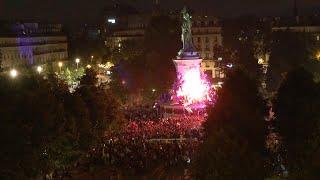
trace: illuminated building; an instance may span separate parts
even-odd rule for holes
[[[209,78],[215,81],[219,81],[225,77],[223,70],[219,67],[217,61],[219,60],[214,58],[214,47],[223,47],[222,27],[220,26],[219,21],[216,17],[203,15],[204,16],[193,16],[193,25],[192,29],[193,37],[193,42],[197,51],[198,51],[200,55],[203,60],[201,63],[201,70],[206,73]]]
[[[193,42],[196,48],[196,49],[204,60],[214,60],[214,47],[222,46],[223,39],[222,36],[222,28],[219,24],[219,20],[217,18],[210,16],[193,16],[193,26],[192,30],[193,36]]]
[[[68,57],[68,45],[67,38],[62,32],[62,24],[52,24],[30,23],[21,23],[13,24],[7,23],[9,28],[5,30],[1,29],[0,40],[0,56],[1,64],[2,68],[7,69],[14,66],[25,65],[45,64],[51,62],[59,60],[66,60]]]

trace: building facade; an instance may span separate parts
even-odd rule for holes
[[[215,47],[222,47],[223,45],[222,28],[218,19],[214,17],[205,15],[203,16],[193,16],[193,25],[192,29],[193,39],[193,43],[196,49],[200,54],[200,55],[203,60],[201,64],[201,69],[207,76],[210,79],[214,82],[220,82],[225,76],[224,71],[218,65],[218,59],[215,59],[214,52],[215,54]]]
[[[193,16],[193,27],[192,25],[193,42],[196,49],[199,53],[203,61],[201,65],[202,69],[210,78],[214,80],[218,78],[223,78],[224,76],[223,72],[217,69],[216,62],[217,61],[214,57],[214,48],[223,46],[222,28],[218,19],[212,16],[198,16]],[[104,30],[110,33],[106,37],[105,44],[110,48],[114,49],[121,48],[123,42],[129,40],[144,40],[145,31],[152,17],[152,14],[131,14],[129,15],[121,16],[117,17],[113,16],[107,16],[105,24],[106,29],[112,29],[112,31]],[[181,14],[170,14],[171,17],[175,18],[179,18]]]
[[[276,26],[272,27],[272,32],[286,32],[303,33],[307,33],[312,35],[314,39],[314,41],[320,41],[320,26],[318,25],[296,25],[294,26]]]
[[[12,67],[24,65],[40,65],[45,64],[56,61],[62,61],[68,59],[68,41],[67,36],[62,33],[62,24],[50,24],[28,23],[18,23],[16,24],[9,24],[7,29],[1,31],[0,38],[0,55],[1,67],[4,69],[12,68]]]
[[[193,18],[193,25],[192,29],[193,41],[194,45],[201,56],[203,60],[214,60],[214,48],[217,47],[221,47],[222,45],[223,40],[222,35],[222,29],[217,18],[213,17],[205,16],[196,16],[194,17]]]

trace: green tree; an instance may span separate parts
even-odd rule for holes
[[[248,74],[238,69],[236,69],[228,75],[223,87],[218,93],[218,98],[216,104],[210,109],[210,113],[207,121],[204,126],[205,126],[206,139],[200,148],[199,154],[194,164],[194,175],[200,179],[261,179],[265,178],[264,157],[265,148],[264,144],[265,136],[265,124],[264,120],[265,110],[265,104],[261,96],[258,91],[256,80],[249,77]]]
[[[67,68],[60,73],[57,74],[59,78],[63,80],[69,86],[69,90],[70,89],[73,91],[77,85],[78,85],[81,78],[84,75],[85,69],[82,67],[78,68],[70,68],[72,69]]]
[[[320,167],[319,163],[320,141],[319,127],[320,117],[319,100],[320,96],[319,89],[319,85],[314,82],[312,74],[308,72],[303,68],[299,68],[290,72],[280,86],[274,105],[278,125],[280,133],[282,136],[285,150],[283,153],[286,158],[286,164],[289,170],[289,176],[294,179],[316,179],[320,177],[320,175],[318,171]]]

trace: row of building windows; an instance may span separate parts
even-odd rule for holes
[[[30,65],[35,64],[39,64],[39,63],[43,64],[51,61],[58,60],[63,60],[67,58],[68,58],[68,56],[66,52],[61,52],[63,53],[54,53],[42,55],[31,57],[32,56],[28,56],[28,58],[23,58],[25,59],[20,58],[4,59],[2,59],[2,67],[5,68],[11,67],[12,65],[23,64],[28,64]],[[0,59],[1,61],[1,57],[0,55]]]
[[[193,40],[194,44],[195,42],[199,43],[206,42],[204,43],[209,43],[211,39],[212,41],[213,39],[213,42],[217,43],[218,42],[218,38],[219,37],[215,36],[212,38],[211,38],[207,36],[208,37],[201,37],[203,38],[199,37],[194,37]]]
[[[35,55],[46,54],[51,53],[62,52],[66,52],[66,50],[64,49],[59,49],[61,50],[56,50],[52,51],[54,50],[46,51],[41,53],[37,53],[31,54],[32,53],[24,54],[15,53],[7,54],[3,54],[2,57],[4,59],[22,59],[31,58]]]
[[[211,69],[209,70],[205,70],[204,72],[207,76],[207,78],[213,78],[220,79],[225,78],[225,76],[224,72],[218,69]]]
[[[34,41],[0,41],[0,45],[1,47],[5,47],[9,46],[7,47],[18,46],[30,46],[39,45],[48,44],[52,44],[67,43],[67,41],[65,40],[44,40],[36,41],[32,40]]]
[[[196,21],[194,22],[194,26],[199,27],[214,26],[218,24],[218,21],[214,21],[212,20],[210,21]]]

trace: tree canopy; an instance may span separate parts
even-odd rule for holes
[[[307,70],[312,73],[316,73],[319,71],[320,63],[315,60],[316,53],[314,49],[318,46],[314,42],[312,35],[304,33],[297,33],[285,31],[283,32],[274,32],[272,35],[271,53],[270,55],[269,68],[267,77],[268,83],[267,83],[269,91],[276,91],[279,87],[286,74],[287,73],[301,66],[302,66]]]
[[[264,165],[264,156],[265,149],[264,142],[266,129],[264,120],[265,110],[265,104],[261,96],[258,91],[257,82],[246,73],[241,70],[237,69],[229,73],[222,89],[218,93],[218,99],[215,105],[210,109],[210,113],[208,119],[205,123],[205,128],[206,138],[200,149],[199,155],[195,163],[195,176],[201,179],[223,179],[227,178],[258,179],[263,178],[265,174]]]
[[[46,79],[37,74],[21,75],[14,79],[4,76],[0,76],[0,110],[1,114],[0,129],[0,141],[1,145],[0,156],[1,160],[0,165],[0,178],[27,179],[32,179],[47,176],[51,177],[54,171],[64,170],[74,164],[78,159],[86,154],[92,148],[99,145],[105,134],[111,127],[116,127],[117,124],[121,125],[122,120],[122,114],[119,105],[114,97],[103,89],[96,85],[95,73],[88,70],[82,79],[81,84],[75,93],[70,93],[67,86],[53,74],[48,75]]]
[[[252,79],[248,74],[241,70],[236,69],[228,75],[223,87],[218,93],[218,99],[215,105],[210,109],[210,113],[208,119],[205,123],[205,128],[206,138],[200,149],[199,155],[195,163],[195,176],[201,179],[223,179],[228,178],[259,179],[265,176],[264,163],[264,154],[265,150],[264,141],[266,128],[264,120],[265,110],[265,104],[261,96],[258,91],[256,80]]]
[[[318,170],[320,166],[318,163],[320,156],[319,157],[320,148],[319,150],[320,140],[319,127],[320,117],[319,100],[320,96],[319,89],[319,85],[314,82],[313,75],[303,68],[298,68],[288,73],[280,87],[274,105],[275,112],[276,114],[278,127],[283,139],[284,152],[283,152],[289,171],[289,177],[296,178],[313,179],[319,176]]]

